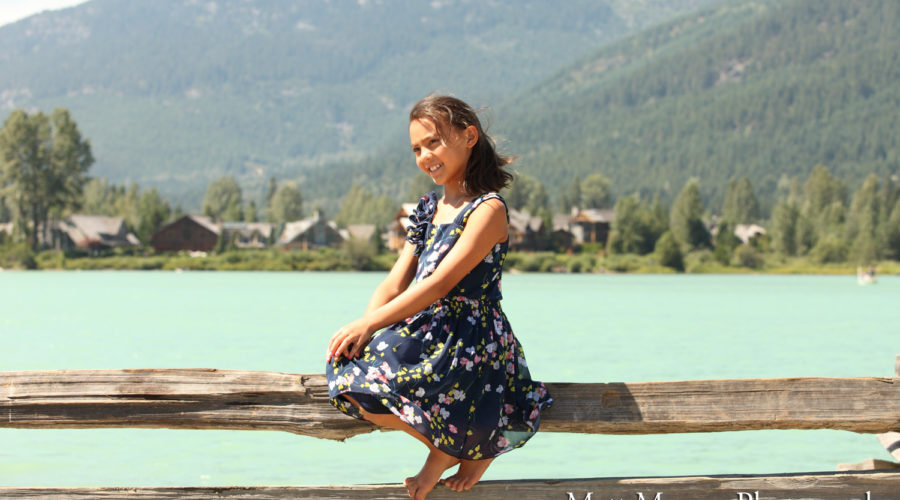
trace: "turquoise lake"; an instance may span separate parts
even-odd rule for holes
[[[521,274],[503,277],[503,306],[524,349],[533,378],[551,382],[608,382],[810,376],[893,376],[894,355],[899,352],[900,277],[881,277],[876,285],[858,286],[854,276],[589,275]],[[313,373],[323,372],[326,341],[338,327],[362,314],[372,290],[385,274],[374,273],[105,272],[0,272],[0,371],[123,368],[211,368]],[[336,442],[271,431],[196,431],[153,429],[25,430],[0,428],[0,486],[99,486],[284,485],[393,483],[417,472],[426,455],[423,445],[399,433],[374,433]],[[840,431],[815,430],[624,436],[539,433],[523,447],[497,458],[483,479],[603,477],[828,471],[840,463],[872,458],[891,459],[874,436]]]

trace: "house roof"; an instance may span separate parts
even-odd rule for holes
[[[248,238],[252,237],[255,232],[265,238],[269,238],[273,230],[274,225],[270,223],[254,222],[223,222],[223,229],[229,232],[237,233],[244,237]]]
[[[536,232],[540,230],[544,220],[539,217],[533,217],[528,210],[510,210],[509,215],[510,225],[516,230],[522,232]]]
[[[610,223],[614,220],[615,212],[613,209],[580,209],[572,218],[572,222],[608,223]]]
[[[762,234],[766,234],[766,230],[761,226],[754,224],[739,224],[735,226],[734,234],[742,243],[747,244],[754,237]]]
[[[216,223],[209,217],[201,215],[186,215],[186,217],[217,235],[221,234],[221,225]]]
[[[320,221],[330,227],[337,232],[336,224],[332,221],[325,221],[323,216],[319,212],[315,212],[313,215],[305,219],[286,223],[279,239],[279,244],[286,244],[291,242],[306,232]]]
[[[59,229],[67,234],[72,241],[79,245],[95,244],[97,243],[112,247],[121,246],[140,245],[139,241],[134,234],[128,232],[122,217],[116,217],[100,215],[73,214],[58,223]]]
[[[370,239],[376,230],[376,226],[373,224],[352,224],[347,226],[347,231],[350,237],[367,240]]]

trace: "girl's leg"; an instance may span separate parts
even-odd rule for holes
[[[345,395],[343,396],[357,407],[365,419],[381,427],[386,427],[403,431],[417,439],[428,447],[429,454],[424,465],[416,476],[406,478],[404,482],[411,498],[418,500],[424,500],[429,492],[435,487],[444,471],[457,464],[460,460],[441,451],[437,448],[420,433],[391,413],[387,414],[376,414],[368,412],[352,398]]]

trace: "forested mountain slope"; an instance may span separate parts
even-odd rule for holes
[[[573,177],[599,172],[610,178],[616,194],[659,193],[669,202],[689,178],[700,178],[702,195],[716,211],[731,177],[748,176],[766,208],[770,205],[781,180],[791,177],[805,179],[814,166],[820,163],[855,189],[867,174],[892,175],[900,174],[900,30],[900,4],[892,0],[829,1],[729,1],[636,34],[596,51],[535,86],[494,107],[489,116],[496,116],[495,129],[510,152],[521,156],[515,168],[540,180],[554,198],[570,185]],[[362,163],[334,165],[334,170],[310,173],[309,184],[337,186],[353,179],[389,186],[415,168],[401,138],[399,145]]]
[[[791,0],[787,1],[728,3],[639,34],[600,50],[501,107],[500,125],[522,157],[519,167],[559,191],[575,175],[601,171],[621,195],[637,191],[675,194],[689,177],[699,177],[705,197],[720,200],[729,178],[747,175],[764,198],[773,195],[782,176],[805,177],[819,163],[854,187],[868,174],[900,174],[900,30],[900,3],[890,0],[824,2]]]
[[[190,207],[211,179],[224,174],[235,175],[245,187],[259,191],[269,177],[294,178],[301,167],[364,156],[404,129],[403,116],[413,101],[432,91],[446,91],[491,105],[545,77],[564,65],[617,37],[715,0],[651,0],[646,2],[575,0],[558,3],[514,0],[471,1],[461,0],[324,1],[305,0],[227,1],[164,0],[142,1],[93,0],[76,7],[42,14],[0,28],[0,108],[5,116],[16,107],[48,111],[60,106],[68,107],[93,145],[97,162],[91,172],[117,182],[132,180],[154,187]]]

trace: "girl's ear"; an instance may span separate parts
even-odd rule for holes
[[[473,148],[478,140],[478,131],[476,125],[469,125],[464,131],[464,136],[466,140],[465,144],[467,148]]]

